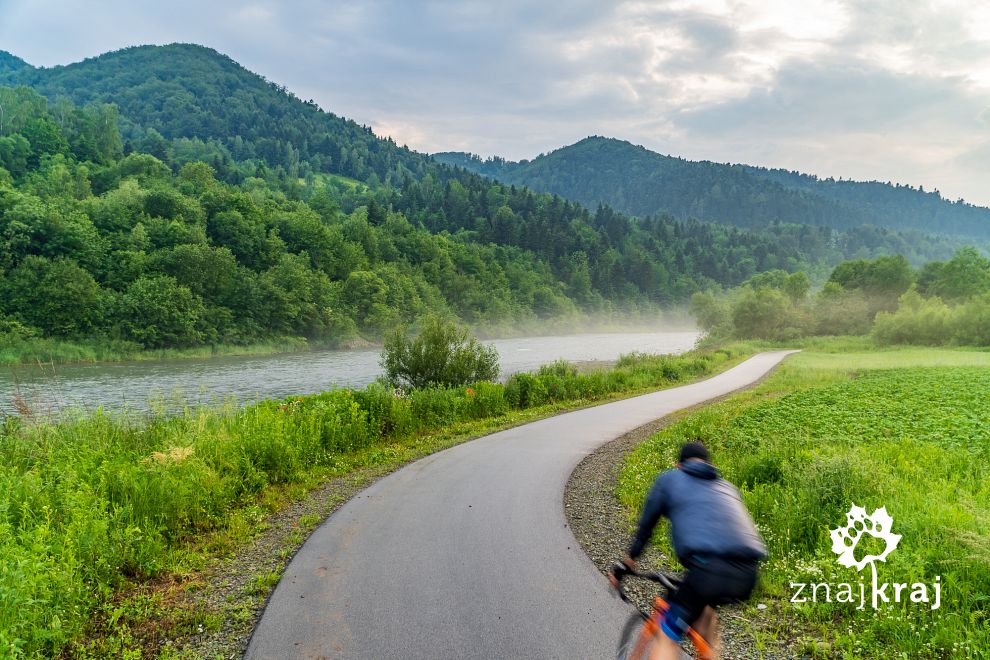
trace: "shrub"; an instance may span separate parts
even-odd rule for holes
[[[577,376],[577,368],[567,360],[559,359],[551,363],[542,365],[537,372],[539,376],[556,376],[562,378],[573,378]]]
[[[400,390],[393,390],[384,383],[376,382],[369,385],[364,389],[354,391],[354,397],[362,409],[367,411],[369,431],[374,436],[400,435],[413,430],[414,424],[409,401]]]
[[[914,290],[910,290],[901,297],[900,305],[894,313],[882,312],[877,315],[872,334],[880,344],[914,344],[931,345],[946,344],[949,338],[948,325],[950,310],[938,297],[924,299]]]
[[[452,322],[433,317],[428,321],[420,334],[411,340],[403,328],[396,329],[386,337],[380,362],[386,373],[386,378],[392,385],[419,388],[430,386],[458,387],[481,381],[494,381],[499,375],[498,355],[493,346],[483,346],[476,338],[469,336],[468,331]]]
[[[744,338],[775,338],[786,323],[790,306],[787,296],[778,290],[767,287],[761,287],[755,290],[750,289],[745,291],[740,299],[732,309],[732,319],[737,337]]]
[[[419,424],[426,427],[442,427],[457,421],[462,417],[461,410],[468,408],[468,402],[463,393],[457,390],[442,388],[421,388],[412,391],[409,396],[412,414]]]
[[[727,300],[721,296],[717,297],[709,292],[696,292],[690,300],[689,310],[696,320],[701,329],[712,336],[722,336],[731,333],[731,311]]]
[[[950,323],[953,340],[960,344],[969,345],[986,346],[990,345],[990,294],[974,299],[954,309],[950,319]]]
[[[521,408],[525,406],[528,399],[529,380],[533,378],[530,374],[518,373],[512,375],[505,384],[505,399],[510,406],[517,408]]]
[[[506,393],[506,387],[498,384],[487,382],[479,382],[473,387],[466,389],[465,396],[469,403],[470,416],[474,419],[482,419],[488,417],[498,417],[508,412],[509,408]]]
[[[834,282],[828,282],[817,297],[814,310],[815,330],[817,335],[861,335],[869,332],[875,313],[863,292],[858,290],[847,291]]]
[[[542,380],[534,375],[525,373],[519,373],[513,375],[506,384],[506,398],[513,405],[519,408],[526,408],[539,406],[548,402],[548,396],[546,388]]]

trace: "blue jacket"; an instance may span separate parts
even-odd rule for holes
[[[671,537],[676,554],[682,563],[690,557],[699,555],[758,560],[766,557],[766,548],[735,486],[721,478],[716,468],[705,462],[691,460],[685,462],[681,468],[666,471],[657,478],[645,504],[637,532],[628,552],[629,556],[635,559],[641,554],[661,517],[669,518],[671,525]]]

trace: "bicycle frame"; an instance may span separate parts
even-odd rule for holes
[[[639,660],[647,658],[646,652],[650,644],[660,632],[660,627],[670,608],[669,603],[658,595],[653,604],[653,613],[648,615],[640,610],[640,614],[644,620],[635,644],[629,655],[627,660]],[[699,660],[712,660],[714,656],[713,650],[707,641],[694,628],[688,627],[687,636],[691,641],[697,651]],[[668,576],[661,574],[649,574],[630,572],[631,575],[660,583],[669,590],[676,589],[675,580]],[[620,587],[619,595],[625,602],[631,602]]]

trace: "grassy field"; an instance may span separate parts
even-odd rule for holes
[[[742,355],[730,350],[694,352],[678,357],[634,356],[621,359],[611,370],[580,373],[567,363],[550,364],[534,374],[516,374],[505,384],[480,383],[470,388],[428,389],[397,393],[376,384],[359,391],[342,389],[318,395],[241,407],[195,409],[178,416],[122,417],[98,414],[37,425],[11,416],[0,422],[0,657],[51,657],[59,653],[87,657],[143,657],[143,639],[127,641],[131,606],[121,607],[116,595],[140,585],[199,570],[210,554],[230,552],[247,539],[266,514],[285,506],[286,499],[335,476],[346,475],[369,466],[399,467],[403,462],[491,430],[580,405],[681,383],[737,363]],[[184,620],[183,626],[210,625],[208,620]],[[105,640],[88,639],[95,629]]]
[[[854,340],[824,341],[791,358],[761,386],[691,415],[648,440],[629,455],[617,491],[633,517],[658,471],[670,466],[682,441],[699,439],[708,444],[725,477],[739,486],[769,546],[770,558],[764,568],[762,593],[742,615],[752,622],[753,635],[764,642],[785,641],[796,654],[851,658],[988,657],[990,650],[990,354],[986,351],[915,349],[877,351]],[[893,532],[903,537],[884,563],[877,561],[878,583],[926,583],[931,592],[937,575],[941,583],[941,606],[935,611],[926,603],[880,603],[878,612],[870,604],[870,570],[841,567],[831,549],[830,529],[842,526],[853,502],[871,512],[884,506],[893,519]],[[855,583],[866,582],[867,604],[859,611],[855,603],[824,602],[792,603],[795,583]],[[867,537],[870,553],[878,553],[884,544]],[[769,605],[769,610],[756,610],[757,602]]]

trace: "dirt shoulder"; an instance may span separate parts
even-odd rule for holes
[[[375,469],[369,469],[328,481],[285,509],[269,516],[264,529],[245,547],[238,550],[235,555],[216,564],[205,577],[203,586],[191,598],[192,606],[220,614],[218,626],[212,630],[202,630],[186,642],[182,651],[183,656],[199,658],[241,658],[246,650],[255,626],[263,613],[267,600],[289,562],[312,531],[352,497],[378,479],[394,471],[394,465]]]

